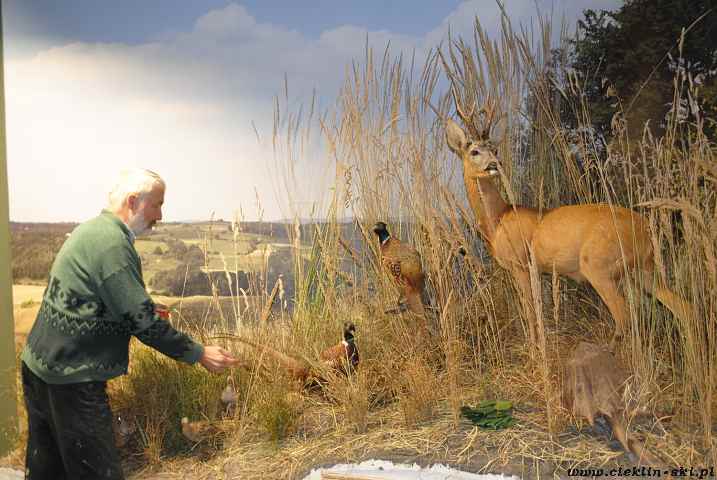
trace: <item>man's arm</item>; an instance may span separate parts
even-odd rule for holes
[[[176,360],[192,364],[198,361],[208,370],[218,372],[229,366],[236,364],[238,361],[222,348],[215,346],[204,346],[194,341],[187,335],[175,329],[156,312],[154,304],[141,282],[138,271],[129,266],[115,272],[103,281],[101,287],[102,296],[112,315],[126,323],[131,334],[135,336],[143,343]]]

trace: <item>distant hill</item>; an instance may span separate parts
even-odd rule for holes
[[[10,232],[29,231],[36,233],[62,233],[62,234],[71,232],[80,223],[74,222],[61,222],[57,223],[43,222],[38,223],[30,222],[18,222],[10,221]]]

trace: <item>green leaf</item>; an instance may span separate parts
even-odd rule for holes
[[[487,400],[479,403],[477,408],[466,406],[461,407],[461,414],[473,423],[472,424],[482,428],[496,430],[506,428],[515,424],[515,420],[511,415],[510,410],[512,407],[512,402],[508,401],[499,401]]]

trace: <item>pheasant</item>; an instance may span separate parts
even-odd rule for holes
[[[267,345],[263,345],[239,336],[232,336],[227,338],[246,344],[260,351],[259,355],[267,355],[280,365],[292,378],[301,382],[306,383],[310,376],[311,372],[307,362],[285,354]],[[265,360],[261,365],[266,366]]]
[[[409,311],[421,316],[426,315],[422,299],[425,280],[425,276],[422,269],[421,258],[415,249],[390,235],[384,222],[378,222],[373,227],[373,232],[379,237],[381,260],[382,264],[392,276],[398,286],[401,293],[399,300],[399,305],[405,301]]]
[[[128,442],[137,429],[136,423],[133,419],[129,419],[122,415],[118,414],[114,418],[114,432],[115,442],[118,448],[124,447]]]
[[[355,330],[355,325],[351,322],[344,322],[343,340],[338,344],[328,348],[320,353],[320,358],[323,364],[329,368],[347,374],[356,368],[359,362],[359,354],[354,340]]]
[[[227,386],[223,391],[220,398],[222,403],[225,407],[225,414],[228,415],[236,407],[238,396],[234,385],[234,381],[232,376],[227,376]]]
[[[232,422],[215,421],[215,422],[205,421],[189,421],[188,417],[183,417],[181,420],[181,430],[184,437],[188,440],[195,443],[199,443],[206,440],[211,440],[216,438],[225,436],[231,430]]]

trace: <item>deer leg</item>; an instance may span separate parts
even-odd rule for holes
[[[682,298],[664,285],[660,279],[655,279],[653,269],[645,268],[640,273],[642,276],[642,283],[643,289],[655,297],[666,307],[671,311],[674,316],[684,324],[688,323],[692,317],[693,313],[692,305],[686,300]]]
[[[617,280],[608,272],[586,269],[581,272],[597,292],[603,301],[607,306],[611,314],[614,319],[616,328],[610,343],[610,348],[613,349],[626,332],[627,322],[628,316],[626,302],[618,287]]]
[[[643,443],[633,437],[628,433],[625,421],[622,417],[622,411],[613,416],[609,416],[608,419],[614,435],[622,445],[626,452],[630,452],[637,457],[638,465],[651,465],[663,470],[667,468],[661,460],[649,452]]]
[[[534,349],[537,344],[537,334],[536,327],[537,321],[533,307],[532,298],[532,293],[529,270],[514,269],[511,273],[516,281],[519,299],[528,325],[529,340],[530,344],[529,350],[531,358],[534,356]]]

